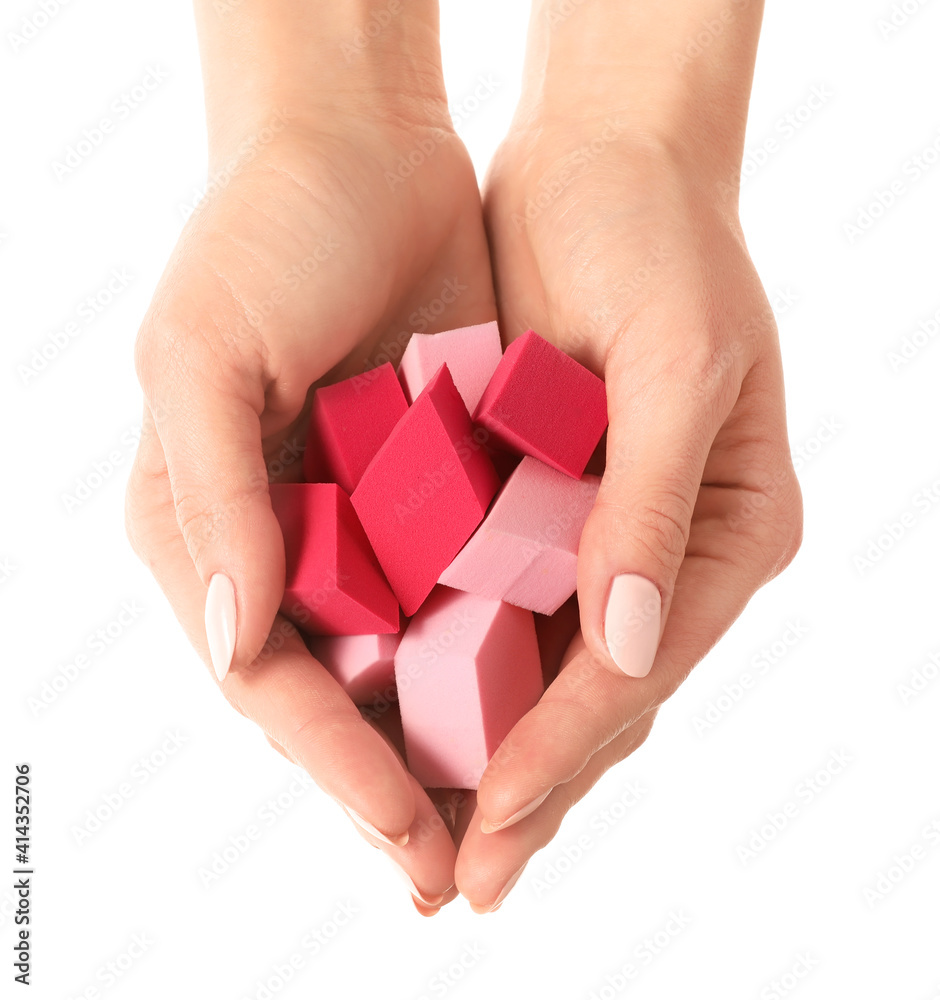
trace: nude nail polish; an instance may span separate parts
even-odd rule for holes
[[[471,908],[475,912],[479,914],[491,913],[498,909],[507,897],[509,893],[519,880],[526,866],[524,864],[515,874],[511,876],[502,889],[494,902],[489,906],[483,906],[471,903]]]
[[[228,577],[221,573],[215,573],[210,579],[205,607],[205,626],[211,659],[217,678],[221,682],[229,671],[236,643],[236,606],[234,585]]]
[[[444,894],[432,895],[429,896],[422,893],[405,869],[396,862],[393,861],[393,867],[407,887],[411,894],[427,906],[434,907],[443,902]]]
[[[637,574],[622,574],[613,578],[607,603],[604,627],[605,640],[611,657],[619,669],[626,675],[638,678],[645,677],[651,669],[659,643],[661,614],[661,596],[657,587],[649,580]]]
[[[408,843],[409,835],[407,831],[393,839],[380,831],[371,823],[355,811],[343,805],[344,809],[353,821],[365,831],[383,842],[392,846],[403,847]]]
[[[481,821],[481,831],[484,833],[490,833],[507,828],[529,815],[533,812],[543,803],[553,789],[549,789],[512,814],[511,816],[501,823],[493,824],[485,819]]]

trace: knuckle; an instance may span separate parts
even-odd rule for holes
[[[744,513],[750,516],[743,523],[759,553],[766,568],[765,582],[780,574],[795,558],[801,546],[803,527],[803,509],[801,491],[793,468],[789,463],[774,474],[762,491],[747,498],[748,508]]]
[[[679,376],[682,385],[700,400],[713,401],[718,405],[733,402],[742,378],[742,370],[747,354],[747,347],[742,339],[726,336],[712,329],[704,332],[694,341],[677,361],[681,368]]]
[[[736,399],[746,371],[757,357],[761,346],[767,339],[776,337],[776,323],[771,309],[768,305],[727,322],[718,315],[705,316],[696,326],[696,334],[675,359],[676,374],[684,387],[699,398],[713,401],[718,407],[730,407]]]
[[[801,492],[795,474],[791,468],[782,488],[771,510],[771,522],[770,526],[773,531],[773,541],[772,550],[776,555],[771,570],[771,576],[776,576],[786,568],[795,558],[802,544],[803,528],[803,508]]]
[[[685,554],[692,511],[690,503],[677,489],[642,498],[641,502],[635,505],[615,504],[606,504],[607,509],[616,515],[624,537],[610,540],[622,549],[625,542],[641,549],[652,562],[662,580],[675,573]]]
[[[162,472],[151,471],[146,467],[140,447],[129,477],[124,499],[124,527],[126,536],[133,552],[149,568],[153,569],[155,552],[158,547],[154,536],[162,533],[159,525],[173,524],[173,508],[168,479],[164,467]]]
[[[213,498],[197,485],[175,489],[174,501],[177,522],[193,561],[198,562],[200,555],[221,537],[232,531],[239,521],[257,500],[268,497],[268,477],[260,472],[252,475],[236,488],[220,497]]]
[[[240,383],[248,371],[255,371],[223,337],[219,317],[199,309],[183,310],[175,306],[167,306],[148,316],[139,330],[134,349],[134,363],[138,379],[157,426],[177,415],[181,398],[180,388],[198,385],[203,389],[208,385],[220,386]]]
[[[348,739],[350,723],[346,718],[329,712],[324,712],[306,716],[293,724],[287,733],[278,736],[279,741],[284,748],[296,758],[322,759],[338,747],[342,747]],[[356,721],[361,721],[357,714]]]
[[[225,533],[237,517],[241,499],[241,494],[207,503],[204,498],[194,494],[184,494],[176,499],[177,522],[193,561],[198,562],[201,555],[218,538]]]

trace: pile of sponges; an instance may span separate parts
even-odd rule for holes
[[[538,700],[544,688],[533,613],[552,614],[575,592],[578,541],[599,486],[598,477],[583,472],[607,425],[606,389],[599,378],[531,330],[511,343],[503,354],[496,322],[430,335],[413,334],[396,372],[390,363],[315,391],[303,466],[306,483],[271,484],[271,500],[285,539],[286,579],[281,611],[307,635],[309,648],[358,705],[398,697],[409,769],[425,787],[475,788],[492,753],[516,723]]]

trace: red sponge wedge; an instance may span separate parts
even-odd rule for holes
[[[500,482],[486,451],[474,433],[468,413],[446,365],[442,366],[398,423],[365,472],[352,496],[352,503],[387,578],[406,615],[412,615],[430,593],[442,571],[450,563],[483,518]]]
[[[314,396],[306,448],[304,454],[304,478],[309,482],[336,482],[348,494],[354,490],[363,472],[407,408],[407,402],[393,366],[388,362],[366,373],[318,389]]]
[[[574,478],[580,478],[607,425],[606,390],[602,381],[572,358],[530,330],[509,344],[472,418],[491,433],[496,443],[524,455],[529,455]]]
[[[396,633],[400,628],[398,604],[377,563],[348,496],[336,484],[271,484],[270,491],[272,505],[285,539],[286,571],[285,591],[280,610],[298,626],[311,635],[356,635],[368,633]]]

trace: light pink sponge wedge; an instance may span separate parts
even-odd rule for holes
[[[378,698],[388,698],[394,681],[394,657],[401,638],[400,634],[393,634],[315,637],[308,642],[309,650],[339,682],[354,703],[364,706]]]
[[[433,335],[413,334],[399,364],[398,374],[409,400],[414,400],[445,362],[448,366],[457,389],[470,413],[474,411],[502,356],[502,351],[497,323],[493,322],[457,329]]]
[[[587,474],[580,480],[575,480],[530,457],[525,457],[503,486],[485,520],[439,579],[439,583],[490,599],[499,600],[543,614],[552,614],[575,592],[578,548],[581,532],[592,507],[600,484],[599,477]]]
[[[424,787],[476,788],[490,757],[518,720],[537,703],[543,688],[539,652],[532,612],[440,586],[432,594],[406,628],[395,658],[395,672],[409,769]]]

